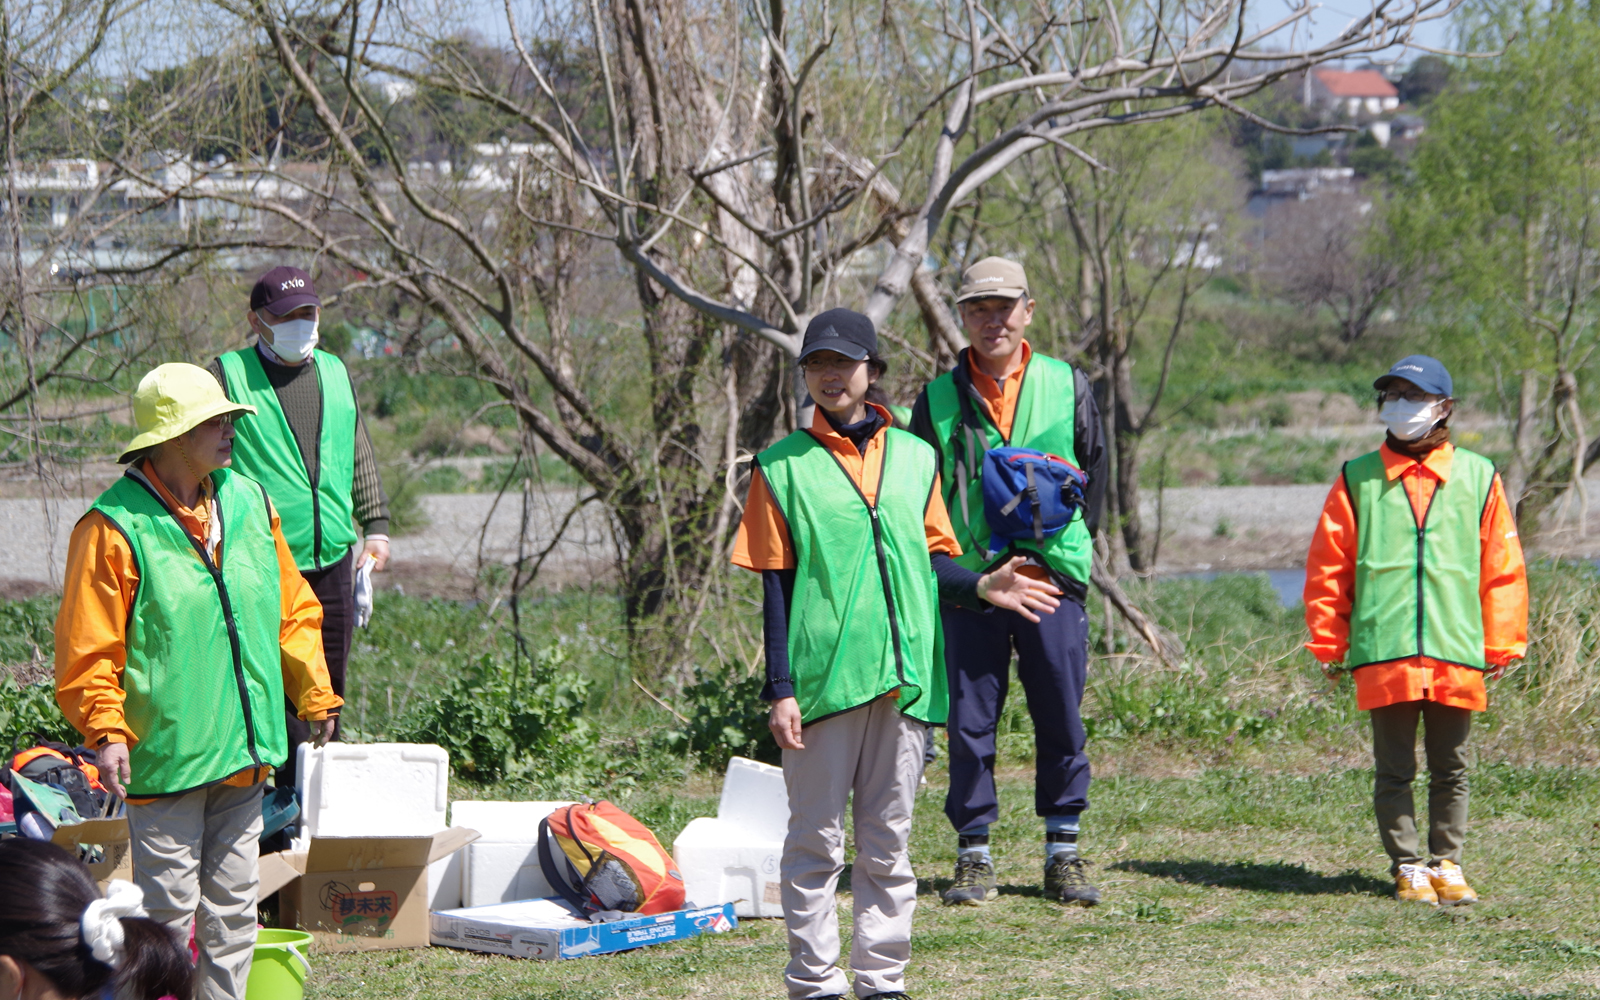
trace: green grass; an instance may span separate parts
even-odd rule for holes
[[[918,800],[912,851],[920,879],[909,986],[914,996],[930,998],[1155,998],[1258,997],[1443,998],[1473,1000],[1600,997],[1600,858],[1594,816],[1600,804],[1600,775],[1591,770],[1480,765],[1474,772],[1474,819],[1465,868],[1485,900],[1472,908],[1433,910],[1394,902],[1370,812],[1370,770],[1323,769],[1311,759],[1307,770],[1201,769],[1192,774],[1124,773],[1095,782],[1083,842],[1106,902],[1092,910],[1062,908],[1039,895],[1040,833],[1028,774],[1012,770],[1001,783],[1003,817],[994,834],[1002,896],[987,908],[946,909],[937,903],[953,863],[954,843],[940,809],[945,775],[937,764]],[[781,921],[748,920],[733,933],[604,957],[552,963],[511,960],[444,949],[359,956],[313,956],[312,998],[632,998],[637,997],[780,998],[786,949]],[[682,788],[658,788],[627,801],[668,843],[689,817],[714,811],[714,789],[701,780]],[[1112,757],[1106,770],[1122,771],[1131,764],[1110,744]],[[848,928],[848,895],[840,910]]]

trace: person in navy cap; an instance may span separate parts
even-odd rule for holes
[[[256,406],[261,419],[238,427],[232,467],[264,485],[281,516],[284,533],[298,567],[324,607],[323,640],[334,692],[343,695],[355,617],[354,572],[370,559],[373,570],[383,571],[389,558],[389,511],[375,456],[347,368],[336,354],[319,349],[321,302],[309,273],[293,266],[280,266],[267,271],[253,286],[245,318],[256,343],[216,358],[208,368],[231,400]],[[312,738],[308,725],[286,704],[291,753],[274,778],[279,787],[293,787],[296,780],[296,747]]]
[[[1375,770],[1374,809],[1399,900],[1434,906],[1470,903],[1478,897],[1462,872],[1468,801],[1467,740],[1473,712],[1487,709],[1485,674],[1497,678],[1511,661],[1526,655],[1528,584],[1517,529],[1500,477],[1489,459],[1451,444],[1449,422],[1455,404],[1450,373],[1434,358],[1412,354],[1375,380],[1379,416],[1389,431],[1382,447],[1347,463],[1328,495],[1308,556],[1304,602],[1312,652],[1330,678],[1353,674],[1358,708],[1370,712]],[[1423,854],[1412,791],[1420,723],[1429,773],[1427,855]]]

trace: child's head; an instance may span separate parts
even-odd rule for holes
[[[22,837],[0,842],[0,997],[28,1000],[78,1000],[94,996],[113,983],[118,998],[153,1000],[165,996],[188,997],[193,974],[187,957],[167,927],[142,916],[127,915],[138,908],[138,890],[124,883],[113,883],[112,899],[104,900],[87,868],[60,847]]]

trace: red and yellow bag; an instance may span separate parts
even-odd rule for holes
[[[539,855],[541,868],[547,880],[568,901],[586,913],[613,910],[651,915],[682,909],[686,896],[685,885],[670,855],[660,845],[653,833],[635,818],[607,801],[589,804],[575,804],[555,811],[539,824]]]

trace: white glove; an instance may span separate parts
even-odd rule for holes
[[[354,598],[356,617],[356,626],[367,627],[372,615],[373,607],[373,592],[372,578],[375,562],[370,555],[363,553],[354,575]]]

